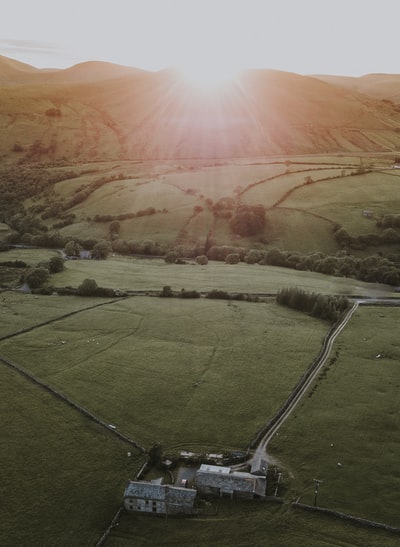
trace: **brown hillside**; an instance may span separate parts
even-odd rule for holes
[[[351,77],[329,76],[318,76],[318,78],[326,82],[335,84],[354,91],[365,94],[378,99],[383,99],[390,100],[396,103],[400,103],[400,75],[394,74],[370,74],[357,78]]]
[[[175,70],[167,70],[153,73],[105,63],[84,63],[66,70],[44,71],[0,58],[0,81],[9,81],[0,87],[0,156],[3,161],[36,161],[47,162],[63,159],[70,161],[122,158],[137,159],[234,157],[287,154],[351,152],[396,152],[400,147],[400,115],[394,105],[316,78],[271,70],[244,71],[232,86],[219,94],[203,94],[187,85]]]

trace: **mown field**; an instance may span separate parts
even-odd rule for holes
[[[143,460],[130,445],[121,441],[50,394],[1,363],[0,370],[1,393],[0,404],[2,419],[1,433],[0,474],[2,493],[0,537],[0,545],[12,547],[45,546],[55,545],[68,547],[73,546],[94,545],[101,536],[120,504],[124,487],[128,478],[135,475]],[[127,456],[128,451],[132,451],[132,457]]]
[[[282,428],[269,446],[269,452],[280,460],[287,474],[291,472],[295,478],[291,483],[291,496],[300,498],[303,503],[313,504],[314,495],[314,477],[323,480],[318,495],[319,505],[400,527],[398,508],[400,501],[400,476],[398,466],[400,454],[400,440],[398,406],[400,379],[400,349],[397,327],[400,317],[400,308],[361,306],[354,315],[349,324],[336,341],[334,351],[337,361],[321,374],[309,396],[305,398]]]
[[[161,442],[167,451],[178,447],[245,448],[263,424],[274,414],[317,353],[327,329],[326,324],[274,304],[199,300],[166,299],[147,297],[133,297],[65,318],[0,343],[0,353],[67,395],[148,448],[155,442]],[[56,299],[61,308],[64,299],[73,301],[73,297],[47,297]]]

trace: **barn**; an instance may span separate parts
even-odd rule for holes
[[[197,494],[196,490],[190,488],[178,487],[163,484],[161,479],[156,479],[151,481],[129,481],[124,493],[124,506],[127,511],[132,512],[152,513],[164,515],[183,514],[193,514],[194,502]]]

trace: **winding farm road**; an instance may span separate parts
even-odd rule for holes
[[[340,322],[335,325],[328,333],[323,342],[320,352],[309,369],[299,382],[287,400],[274,417],[266,425],[261,434],[255,441],[257,444],[255,447],[253,456],[245,463],[261,467],[262,460],[271,462],[272,458],[267,453],[267,448],[268,444],[278,430],[290,415],[304,395],[307,390],[324,365],[331,351],[334,342],[337,336],[341,333],[360,304],[371,303],[367,300],[356,299],[350,308]],[[382,301],[374,300],[374,304]]]

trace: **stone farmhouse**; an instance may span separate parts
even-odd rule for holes
[[[127,486],[124,493],[124,505],[125,509],[131,512],[137,512],[161,514],[167,515],[180,514],[189,514],[193,513],[194,501],[197,493],[195,489],[178,487],[162,484],[162,478],[150,481],[130,481]]]
[[[252,499],[256,497],[265,497],[266,487],[266,476],[256,475],[246,472],[232,471],[231,467],[226,467],[203,464],[196,473],[195,485],[199,493],[210,495],[237,497]]]

